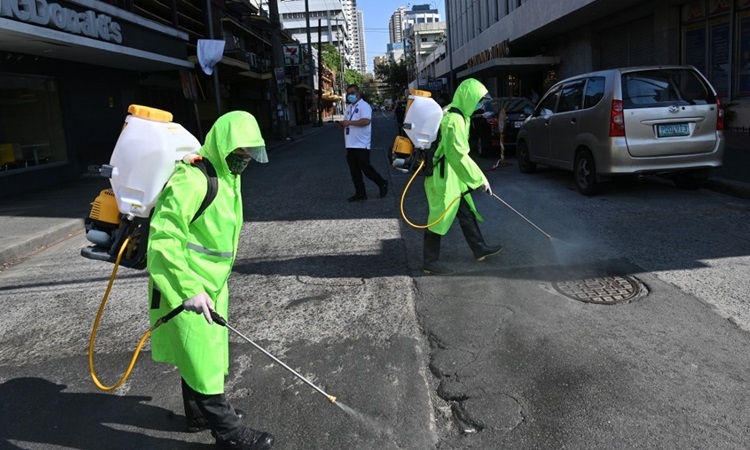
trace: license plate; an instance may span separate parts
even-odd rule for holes
[[[524,121],[515,121],[514,124],[514,128],[520,128],[522,126],[523,122]]]
[[[657,125],[657,137],[670,137],[689,136],[690,132],[688,123],[678,123],[676,124],[661,124]]]

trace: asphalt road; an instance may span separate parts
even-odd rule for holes
[[[750,448],[748,373],[750,314],[746,298],[750,202],[706,190],[682,191],[658,179],[610,184],[600,196],[588,199],[575,192],[569,174],[551,170],[524,176],[513,166],[487,172],[495,193],[555,238],[552,242],[494,198],[476,193],[486,239],[506,246],[500,255],[481,263],[474,262],[456,224],[443,241],[443,260],[460,272],[452,277],[421,276],[421,234],[400,220],[399,199],[408,177],[388,167],[386,155],[397,129],[391,117],[376,112],[373,163],[392,180],[389,196],[379,200],[375,184],[368,184],[369,201],[353,204],[344,201],[352,192],[339,130],[332,125],[269,154],[270,164],[250,166],[243,179],[246,217],[238,260],[230,281],[232,300],[229,322],[343,404],[338,408],[241,339],[232,337],[228,396],[248,414],[247,423],[277,435],[277,449]],[[183,434],[179,378],[174,368],[151,361],[148,344],[125,386],[111,394],[96,390],[88,375],[87,348],[91,326],[112,267],[77,256],[86,239],[78,235],[0,273],[0,416],[0,449],[132,449],[213,448],[209,433]],[[96,341],[96,371],[105,384],[114,383],[123,372],[139,337],[147,328],[144,273],[121,268]],[[561,286],[590,277],[626,278],[635,282],[640,294],[627,303],[600,305],[576,301],[558,292]],[[406,197],[406,212],[413,221],[424,222],[425,204],[419,181]],[[478,162],[487,169],[495,162],[486,158]]]

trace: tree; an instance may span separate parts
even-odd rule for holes
[[[337,74],[339,74],[341,70],[341,59],[340,54],[338,50],[334,45],[330,44],[323,44],[321,53],[321,57],[323,61],[324,66],[328,67],[332,71]]]
[[[400,98],[408,87],[408,73],[406,60],[397,61],[390,61],[386,64],[378,65],[375,69],[375,73],[378,79],[380,79],[386,91],[393,98]]]
[[[344,75],[344,79],[347,86],[353,84],[361,87],[362,83],[362,75],[358,72],[354,70],[350,69],[346,69]]]

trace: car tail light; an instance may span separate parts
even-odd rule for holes
[[[716,131],[720,131],[724,130],[724,120],[725,112],[723,108],[722,107],[720,99],[718,95],[716,96],[717,118]]]
[[[624,117],[622,101],[620,100],[613,100],[612,102],[610,118],[610,126],[609,137],[621,137],[625,136],[625,132]]]

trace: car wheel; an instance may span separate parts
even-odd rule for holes
[[[525,141],[521,141],[517,143],[517,152],[518,164],[519,170],[523,173],[533,173],[536,169],[536,164],[530,161],[530,157],[528,147]]]
[[[681,172],[673,175],[673,181],[678,188],[682,189],[693,190],[701,187],[708,181],[708,173],[704,170],[696,170],[694,171]]]
[[[598,187],[595,162],[593,157],[589,151],[580,151],[576,156],[574,167],[574,178],[577,190],[582,194],[588,196],[595,195],[598,191]]]

